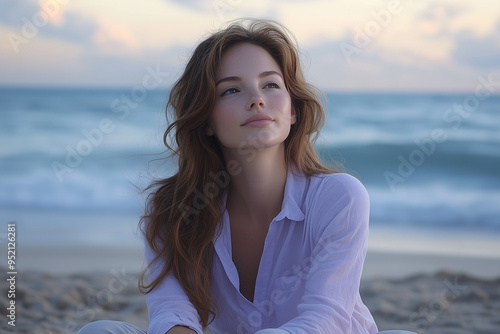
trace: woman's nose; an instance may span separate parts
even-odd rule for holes
[[[255,95],[257,96],[253,96],[249,101],[247,108],[250,111],[254,109],[261,109],[265,107],[265,103],[262,97]]]

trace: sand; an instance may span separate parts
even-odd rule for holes
[[[371,311],[380,329],[404,329],[427,334],[462,334],[500,333],[500,253],[496,253],[497,240],[477,240],[477,244],[468,239],[473,249],[462,249],[453,256],[451,249],[436,249],[426,236],[426,251],[419,251],[398,245],[396,250],[387,248],[387,242],[376,238],[370,244],[362,279],[361,294],[364,301]],[[143,264],[142,247],[139,243],[129,247],[68,246],[64,248],[25,246],[19,249],[19,266],[16,281],[16,327],[9,326],[4,314],[0,323],[0,333],[74,333],[86,323],[101,319],[122,320],[147,329],[147,310],[144,296],[137,291],[137,279]],[[3,287],[0,296],[0,307],[6,315],[8,305],[7,290]],[[490,252],[479,253],[473,250],[479,245],[486,245]],[[449,244],[454,249],[458,245],[439,239],[441,244]],[[6,267],[0,267],[1,272],[7,273]]]
[[[462,334],[498,333],[500,328],[500,279],[479,279],[469,275],[446,272],[440,272],[433,274],[421,274],[400,279],[374,278],[363,280],[361,288],[362,298],[371,310],[380,330],[397,328],[432,334]],[[107,272],[91,274],[52,274],[34,271],[27,271],[18,276],[16,296],[17,321],[15,327],[11,327],[3,321],[0,328],[2,333],[74,333],[85,323],[101,319],[123,320],[147,329],[147,310],[144,296],[137,291],[137,273],[130,273],[123,269],[112,269]],[[1,309],[5,311],[8,305],[6,295],[2,293],[0,300]]]
[[[18,280],[16,288],[16,318],[15,327],[10,326],[3,318],[0,327],[0,333],[35,333],[39,334],[60,333],[74,333],[87,322],[103,319],[123,320],[147,328],[147,310],[144,296],[137,291],[137,274],[113,269],[108,272],[89,274],[50,274],[45,272],[29,271],[18,273]],[[6,310],[8,301],[6,294],[2,293],[0,297],[0,309]]]

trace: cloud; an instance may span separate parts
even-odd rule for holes
[[[206,1],[200,0],[166,0],[166,2],[170,3],[174,3],[179,5],[183,5],[191,8],[196,7],[203,6],[203,3],[206,3]]]
[[[67,0],[49,0],[45,1],[25,0],[20,0],[18,1],[4,1],[0,15],[0,23],[15,28],[24,26],[28,22],[38,27],[46,26],[47,24],[58,25],[62,24],[62,16],[65,12],[67,8]]]
[[[0,68],[0,85],[31,85],[61,87],[81,86],[92,87],[126,87],[130,88],[141,84],[144,77],[147,73],[146,68],[158,69],[162,72],[168,72],[168,76],[162,77],[161,85],[162,89],[171,85],[179,76],[190,54],[190,49],[182,45],[172,45],[159,49],[135,50],[127,52],[104,52],[93,47],[84,47],[78,44],[72,44],[56,39],[49,39],[39,43],[31,43],[16,57],[16,61],[4,60],[0,52],[0,62],[9,64]],[[34,61],[33,55],[36,55],[36,61]]]
[[[458,67],[455,62],[447,60],[437,60],[431,59],[420,53],[405,49],[394,49],[389,46],[378,43],[374,43],[356,53],[348,60],[341,50],[341,44],[353,43],[347,34],[344,38],[326,40],[304,50],[305,55],[304,70],[308,79],[314,84],[326,91],[416,91],[424,92],[433,91],[439,92],[469,91],[476,86],[476,76],[471,76],[470,68]]]
[[[83,80],[87,81],[90,84],[98,78],[100,85],[107,86],[127,86],[132,87],[141,84],[143,77],[147,74],[146,67],[155,68],[159,68],[161,72],[168,72],[167,76],[164,77],[160,87],[167,87],[177,80],[181,72],[184,68],[185,64],[179,62],[180,55],[187,53],[186,47],[179,45],[173,45],[166,48],[154,50],[145,50],[132,54],[123,55],[115,54],[103,54],[99,55],[89,51],[84,53],[81,58],[86,70]],[[80,80],[78,79],[73,84],[78,85]]]
[[[452,53],[453,58],[458,62],[466,65],[478,68],[500,68],[500,22],[498,22],[496,28],[486,36],[480,37],[468,30],[458,33],[455,37],[455,47]]]
[[[213,0],[209,1],[197,0],[166,0],[166,2],[171,3],[188,8],[191,10],[196,11],[203,11],[214,7],[217,3],[229,5],[231,3],[239,3],[243,0]]]
[[[0,12],[0,23],[11,26],[13,25],[15,26],[23,24],[22,18],[24,17],[30,19],[31,19],[34,14],[38,12],[40,7],[36,0],[17,0],[15,1],[2,1],[2,9]]]
[[[66,12],[63,17],[63,23],[59,26],[49,25],[40,31],[46,36],[73,43],[82,43],[89,44],[92,40],[92,36],[96,34],[99,29],[98,23],[94,20],[78,14],[70,12]]]
[[[422,50],[436,50],[441,48],[445,53],[440,54],[456,64],[466,65],[470,70],[478,70],[484,68],[500,67],[500,22],[494,24],[499,19],[487,14],[488,7],[481,7],[481,11],[475,11],[477,7],[448,2],[431,2],[420,12],[416,14],[414,19],[416,28],[420,33],[427,48]],[[478,17],[477,14],[483,17],[479,20],[475,19],[475,24],[471,24],[472,17]],[[493,23],[493,30],[487,22]]]
[[[417,16],[416,14],[416,19],[432,21],[447,19],[452,19],[464,12],[467,8],[462,5],[454,3],[447,3],[440,1],[442,2],[433,2],[429,3],[425,9],[421,11]]]
[[[30,0],[23,0],[18,3],[10,2],[6,11],[2,11],[0,15],[0,21],[8,26],[10,31],[10,36],[16,35],[15,44],[21,39],[23,44],[15,45],[15,49],[20,49],[32,39],[43,37],[91,49],[97,53],[116,53],[137,48],[139,42],[126,26],[109,20],[100,20],[96,18],[70,11],[56,1],[40,2],[40,6]]]
[[[17,1],[6,1],[0,13],[0,22],[9,27],[10,32],[29,39],[39,36],[54,38],[74,43],[89,42],[94,34],[98,31],[98,25],[96,21],[90,18],[70,12],[66,11],[65,1],[44,1],[39,2],[31,0],[21,0]]]
[[[63,23],[59,26],[50,25],[45,28],[42,33],[46,36],[74,44],[78,44],[84,47],[94,49],[93,52],[100,53],[120,52],[124,50],[138,48],[138,42],[134,35],[122,24],[118,24],[109,20],[101,21],[71,12],[66,12],[63,17]]]
[[[449,31],[449,26],[452,20],[458,18],[461,14],[466,13],[467,9],[465,6],[456,3],[436,2],[431,2],[419,13],[415,15],[416,26],[420,32],[428,36],[438,37],[442,37],[447,35]]]
[[[210,16],[216,16],[221,21],[225,22],[242,17],[260,17],[265,18],[274,17],[276,7],[283,5],[283,0],[257,0],[255,1],[241,0],[176,0],[166,0],[167,3],[175,5],[188,10],[190,13],[202,14]],[[284,4],[303,2],[307,0],[286,0]]]

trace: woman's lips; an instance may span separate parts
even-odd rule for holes
[[[243,122],[241,126],[249,126],[254,127],[265,126],[271,124],[273,121],[272,117],[266,114],[256,114],[254,115],[253,115]]]

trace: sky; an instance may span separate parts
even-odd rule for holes
[[[297,39],[306,76],[310,82],[327,92],[472,92],[479,83],[479,77],[488,78],[496,85],[500,80],[500,2],[496,0],[460,0],[440,1],[394,0],[308,0],[140,0],[0,0],[0,86],[83,87],[133,87],[140,84],[149,72],[157,71],[160,85],[168,87],[178,78],[195,46],[211,33],[226,26],[230,20],[247,17],[275,20],[285,25]]]

